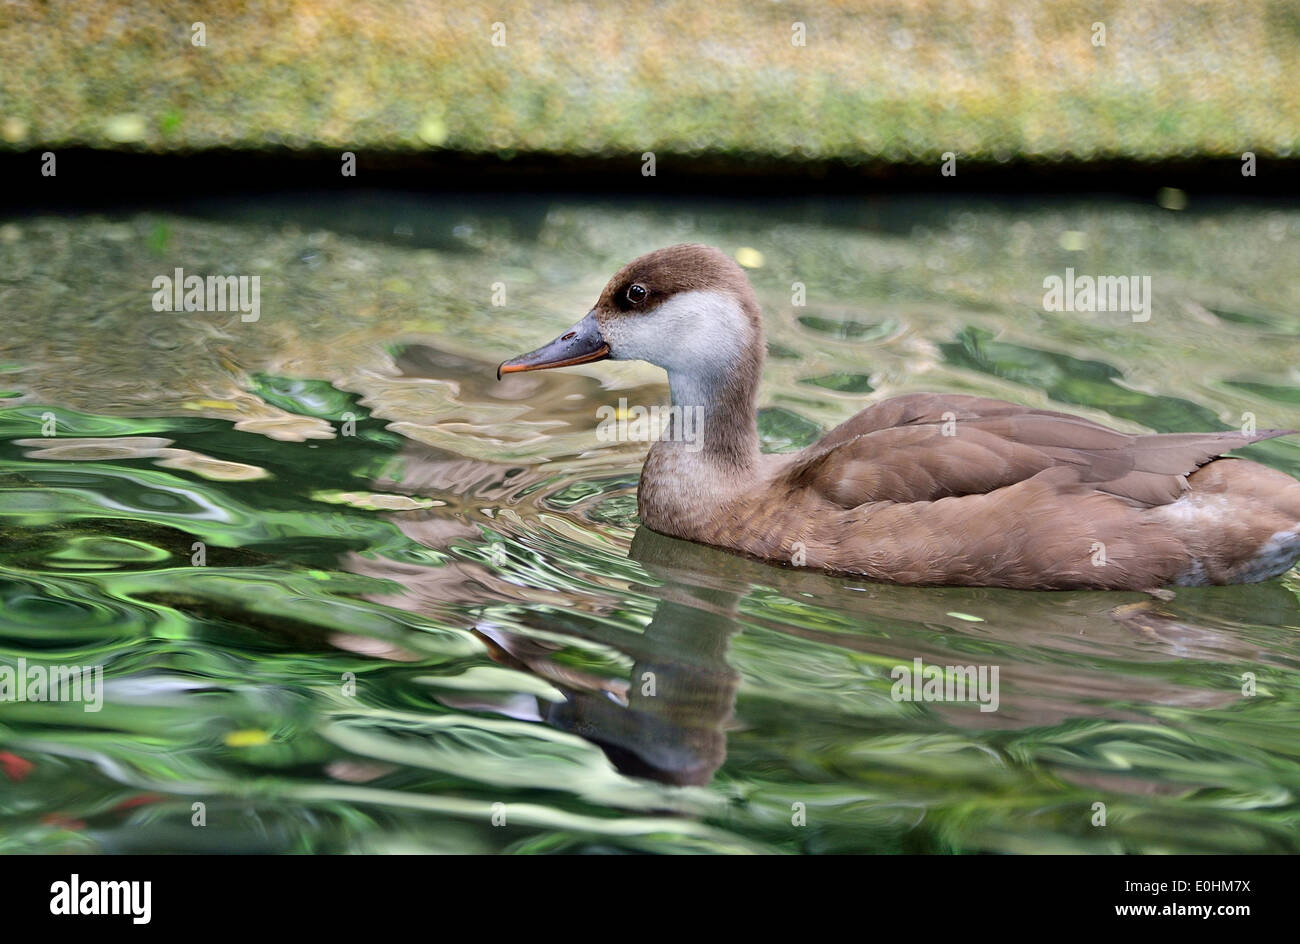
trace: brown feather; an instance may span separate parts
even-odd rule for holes
[[[728,256],[710,247],[676,246],[636,259],[612,278],[594,309],[598,322],[611,328],[640,314],[623,302],[630,283],[645,285],[654,306],[678,292],[702,290],[733,299],[753,330],[741,363],[719,368],[699,450],[671,441],[655,442],[645,462],[638,493],[641,520],[651,530],[765,559],[904,584],[948,584],[1047,589],[1078,588],[1147,589],[1165,585],[1246,582],[1276,577],[1300,558],[1300,481],[1246,460],[1218,458],[1226,452],[1291,431],[1129,434],[1078,417],[965,394],[915,394],[889,399],[865,409],[806,450],[792,455],[761,455],[754,414],[763,357],[761,314],[744,273]]]
[[[1217,456],[1253,442],[1287,434],[1288,430],[1264,430],[1249,435],[1236,432],[1139,435],[1125,434],[1069,414],[1037,410],[985,398],[922,395],[892,400],[868,409],[835,430],[789,470],[789,484],[817,489],[843,508],[870,501],[918,501],[988,492],[1028,478],[1056,465],[1075,468],[1079,479],[1101,491],[1147,507],[1172,501],[1187,490],[1186,476]],[[947,426],[936,419],[949,416]]]

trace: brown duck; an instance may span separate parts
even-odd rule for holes
[[[1129,435],[1072,415],[975,396],[931,393],[899,396],[867,408],[798,454],[761,454],[754,413],[765,349],[760,309],[743,270],[723,252],[703,245],[681,245],[650,252],[617,271],[588,315],[558,340],[501,365],[497,374],[574,365],[608,358],[645,360],[667,370],[673,405],[702,418],[693,437],[676,414],[647,455],[638,491],[640,520],[653,531],[770,560],[906,584],[994,586],[1033,589],[1133,589],[1254,582],[1281,575],[1300,557],[1300,482],[1280,472],[1244,459],[1219,458],[1227,451],[1292,430]]]

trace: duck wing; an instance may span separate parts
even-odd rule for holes
[[[1145,507],[1173,502],[1188,489],[1186,475],[1227,451],[1293,431],[1277,430],[1163,434],[1127,434],[1066,413],[1034,409],[988,398],[961,395],[917,394],[890,399],[861,412],[797,457],[783,474],[784,484],[793,489],[812,489],[841,507],[850,508],[872,501],[915,502],[992,492],[1054,468],[1069,469],[1073,482]]]

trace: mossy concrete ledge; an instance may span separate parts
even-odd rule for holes
[[[59,5],[20,0],[0,12],[0,148],[79,146],[149,150],[288,147],[603,155],[650,151],[681,154],[726,153],[842,161],[931,161],[947,152],[980,159],[1225,157],[1251,150],[1262,157],[1290,157],[1300,140],[1300,7],[1288,0],[1226,0],[1222,2],[1067,0],[1032,5],[1006,0],[967,4],[931,2],[714,2],[631,0],[610,5],[527,0],[507,4],[361,0],[192,4],[119,0]]]

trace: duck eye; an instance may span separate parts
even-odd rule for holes
[[[648,293],[645,287],[639,284],[633,284],[626,290],[626,295],[629,301],[635,304],[644,301]]]

